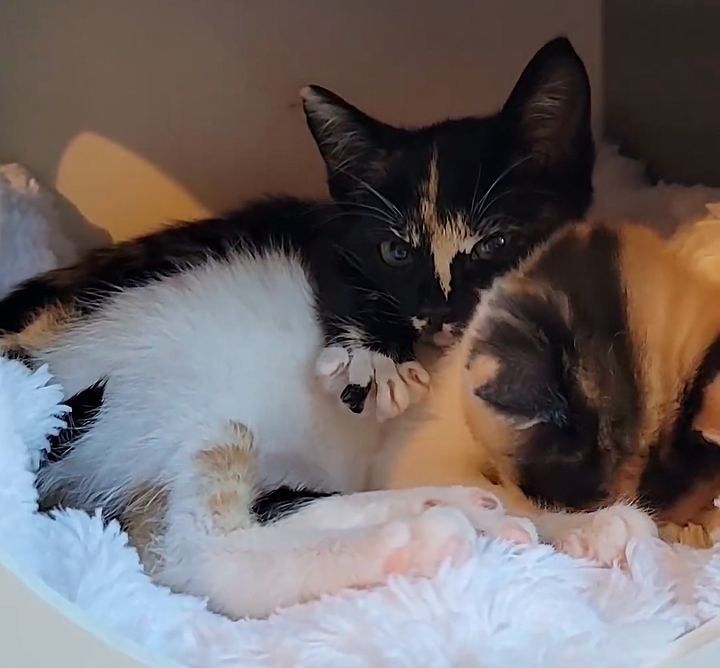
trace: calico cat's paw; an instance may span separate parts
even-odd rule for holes
[[[560,538],[556,546],[561,551],[573,557],[588,559],[606,567],[615,564],[627,566],[627,548],[630,540],[659,536],[656,524],[648,514],[632,506],[617,504],[607,508],[586,514],[587,521],[583,525],[568,532]]]
[[[429,387],[429,374],[418,362],[413,361],[397,363],[385,355],[362,348],[347,349],[341,346],[328,346],[321,352],[316,364],[316,373],[329,392],[340,392],[341,401],[353,412],[359,414],[364,411],[369,399],[374,398],[377,417],[380,422],[401,414],[410,406],[424,397]]]

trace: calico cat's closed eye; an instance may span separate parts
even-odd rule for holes
[[[505,234],[495,234],[478,241],[472,249],[471,253],[471,257],[476,260],[482,260],[491,259],[504,250],[508,244],[508,240]]]
[[[385,263],[391,266],[396,267],[405,266],[409,264],[413,261],[412,253],[410,247],[401,241],[397,240],[384,240],[379,246],[380,255]]]

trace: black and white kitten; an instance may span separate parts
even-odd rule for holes
[[[0,303],[0,345],[34,364],[46,363],[64,388],[74,421],[56,442],[38,481],[43,498],[89,509],[102,505],[108,514],[120,514],[139,499],[164,497],[162,534],[177,547],[161,557],[157,579],[183,590],[212,593],[209,583],[188,583],[190,563],[197,572],[205,520],[192,521],[199,486],[208,478],[196,475],[200,455],[226,445],[234,424],[252,434],[258,490],[287,485],[346,492],[366,489],[369,467],[378,450],[381,429],[372,410],[363,410],[370,394],[380,418],[398,414],[427,388],[427,374],[414,360],[414,343],[462,324],[471,313],[478,291],[566,221],[582,216],[590,201],[593,154],[589,115],[590,95],[585,69],[567,40],[558,39],[545,46],[529,64],[501,112],[489,118],[453,120],[414,130],[398,129],[372,119],[331,93],[314,86],[302,91],[308,122],[326,162],[333,203],[270,199],[221,218],[182,225],[90,254],[82,263],[31,279]],[[262,533],[256,545],[259,557],[276,549],[277,536],[265,544]],[[452,539],[456,524],[440,518],[440,534]],[[235,536],[222,553],[234,555],[242,541]],[[273,587],[285,581],[267,572]],[[242,437],[230,449],[247,449]],[[312,531],[301,539],[312,547]],[[327,387],[342,395],[343,406]]]

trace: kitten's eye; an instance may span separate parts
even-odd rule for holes
[[[386,240],[381,243],[379,248],[382,259],[387,264],[394,267],[406,266],[412,262],[412,257],[411,250],[407,244],[397,240]]]
[[[507,244],[507,240],[505,236],[501,234],[497,234],[486,238],[476,243],[471,252],[471,257],[476,260],[482,260],[491,259],[503,250]]]

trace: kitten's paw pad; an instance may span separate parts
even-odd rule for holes
[[[329,346],[322,351],[316,362],[316,373],[326,391],[331,393],[340,392],[341,401],[353,412],[358,414],[363,412],[370,398],[374,393],[376,413],[380,422],[401,414],[412,404],[422,399],[429,388],[429,375],[418,362],[406,362],[399,365],[385,355],[362,348],[348,350],[339,346]]]
[[[564,535],[557,544],[558,549],[575,558],[585,558],[604,566],[616,565],[627,566],[627,547],[632,538],[657,537],[658,533],[657,527],[649,515],[635,508],[628,506],[613,506],[602,510],[587,514],[587,520],[584,526],[573,530]]]
[[[475,531],[463,513],[456,509],[442,506],[430,508],[418,516],[407,521],[392,523],[390,527],[401,523],[408,529],[407,543],[390,550],[385,559],[385,573],[417,577],[434,577],[443,563],[448,560],[453,566],[460,566],[472,556]]]

